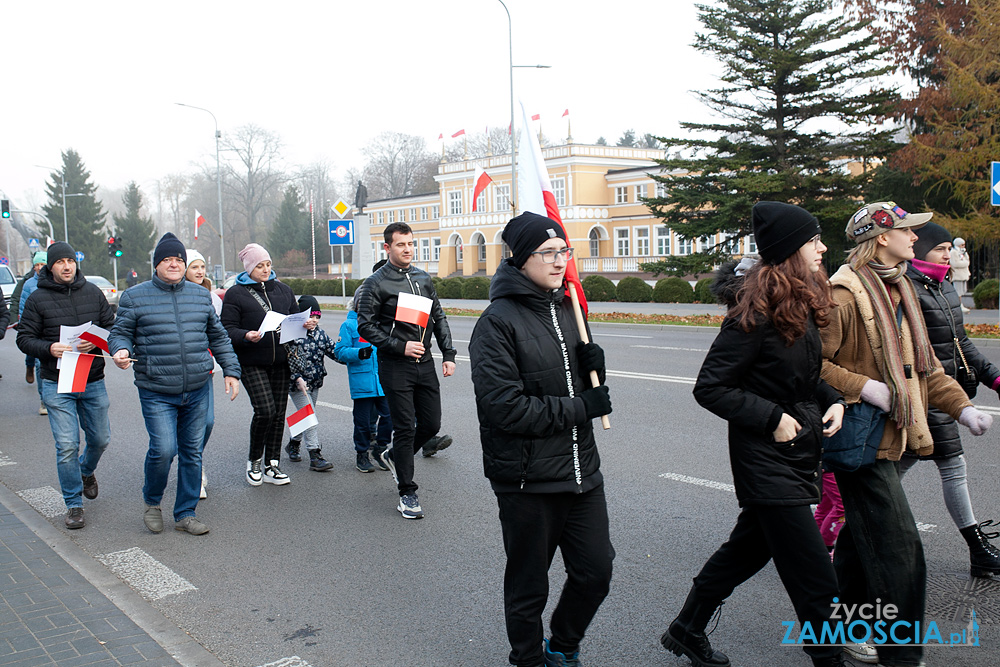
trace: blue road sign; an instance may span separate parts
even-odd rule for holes
[[[992,162],[991,177],[991,204],[994,206],[1000,206],[1000,162]]]
[[[0,265],[5,265],[3,266],[9,265],[9,263],[8,258],[4,257],[0,257]]]
[[[75,255],[76,257],[76,261],[79,262],[84,261],[85,257],[84,253],[80,251],[76,251]]]
[[[39,240],[35,238],[30,238],[28,244],[30,250],[37,251],[40,247]]]
[[[353,219],[344,219],[342,220],[328,220],[329,230],[329,245],[354,245],[354,223]]]

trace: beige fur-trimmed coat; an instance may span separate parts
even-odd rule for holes
[[[882,372],[884,353],[881,332],[876,328],[873,306],[858,276],[849,265],[844,265],[831,277],[832,293],[836,306],[831,312],[829,325],[820,330],[824,359],[821,377],[841,393],[848,404],[860,402],[861,389],[870,378],[884,383]],[[918,455],[929,455],[933,449],[933,442],[927,422],[928,399],[936,407],[957,419],[964,408],[972,405],[959,384],[944,372],[939,361],[934,357],[934,370],[928,377],[919,377],[915,371],[907,382],[908,393],[913,397],[914,424],[901,430],[893,420],[887,420],[876,458],[899,461],[905,448]],[[904,316],[902,328],[903,363],[913,365],[915,356],[909,323]],[[890,286],[890,295],[895,305],[901,300],[898,286]],[[925,326],[921,315],[920,326]],[[906,289],[912,289],[907,280]]]

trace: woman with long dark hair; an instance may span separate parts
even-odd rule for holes
[[[730,294],[731,307],[699,373],[693,396],[702,406],[729,422],[729,451],[736,493],[741,511],[729,539],[710,558],[697,576],[682,609],[660,640],[664,647],[678,655],[685,654],[695,666],[727,667],[729,658],[712,648],[704,631],[715,611],[734,590],[773,560],[801,623],[810,622],[818,638],[823,622],[830,618],[831,601],[837,594],[837,578],[809,506],[819,501],[819,461],[823,437],[839,431],[844,413],[843,398],[820,378],[822,364],[821,343],[817,327],[825,325],[833,305],[822,264],[823,246],[817,219],[800,207],[778,202],[759,202],[752,210],[753,227],[761,260],[740,277],[720,276],[722,295]],[[816,666],[833,667],[844,664],[840,645],[805,644],[803,648]]]

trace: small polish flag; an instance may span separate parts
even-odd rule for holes
[[[293,438],[311,427],[318,425],[318,421],[311,403],[307,405],[293,413],[293,414],[286,418],[290,433]]]
[[[95,355],[68,351],[61,356],[62,361],[59,371],[57,385],[57,393],[78,393],[86,390],[89,374]]]
[[[531,116],[531,120],[536,121],[540,120],[540,114],[536,114]]]
[[[473,205],[472,211],[476,213],[477,207],[478,197],[492,180],[482,167],[477,166],[475,171],[474,182]]]
[[[565,117],[569,115],[569,111],[568,108],[567,108],[562,115],[562,117]]]
[[[52,238],[47,236],[46,239],[46,248],[55,242]]]
[[[194,238],[197,239],[199,229],[206,221],[203,215],[196,209],[195,212],[195,223]]]
[[[443,133],[440,133],[438,138],[439,140],[443,140]]]
[[[79,335],[79,339],[85,341],[92,343],[97,347],[109,354],[108,341],[109,332],[106,330],[96,325],[93,325]]]
[[[452,135],[451,134],[452,138],[456,138],[460,136],[465,135],[465,131],[466,130],[462,129]]]
[[[398,294],[397,306],[394,320],[417,325],[419,327],[426,327],[432,303],[432,300],[426,297],[404,292]]]

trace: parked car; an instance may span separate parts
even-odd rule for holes
[[[222,286],[215,289],[215,293],[221,298],[224,298],[226,291],[232,287],[235,283],[238,274],[232,272],[226,279]]]
[[[5,302],[9,309],[11,296],[16,286],[17,282],[13,273],[8,265],[0,265],[0,291]]]
[[[86,280],[98,286],[104,294],[113,311],[116,313],[118,308],[120,292],[110,281],[100,276],[85,275]]]

